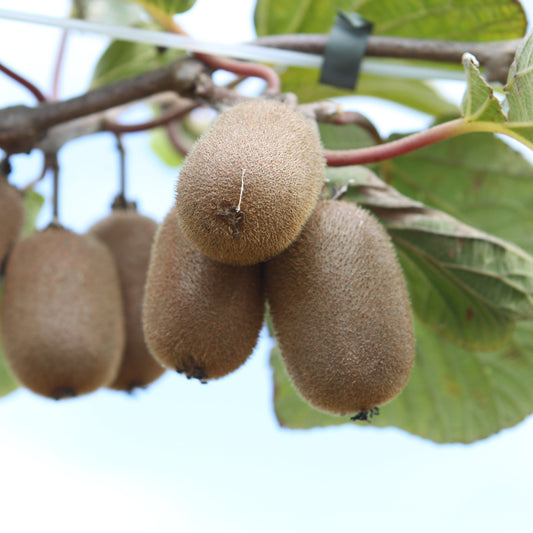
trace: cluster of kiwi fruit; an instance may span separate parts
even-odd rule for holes
[[[74,233],[55,221],[42,230],[20,239],[20,231],[24,214],[20,193],[0,176],[0,229],[2,260],[5,264],[0,322],[2,343],[7,364],[20,384],[42,396],[59,399],[87,394],[103,387],[130,392],[139,387],[145,387],[162,375],[165,369],[153,359],[144,342],[141,319],[143,295],[153,237],[157,228],[155,221],[138,213],[133,206],[118,208],[83,234]]]
[[[321,200],[325,173],[325,159],[316,122],[284,102],[257,99],[237,105],[221,113],[210,129],[199,138],[181,168],[174,203],[160,226],[130,209],[116,210],[82,236],[54,225],[17,242],[0,234],[3,253],[12,247],[5,273],[1,326],[7,362],[21,383],[36,392],[55,399],[85,393],[103,386],[127,390],[155,381],[167,367],[202,382],[224,377],[244,364],[255,347],[268,308],[285,364],[296,389],[307,402],[319,410],[339,415],[350,414],[363,419],[399,393],[406,384],[414,359],[414,340],[410,307],[404,279],[390,239],[380,223],[363,208],[340,200]],[[17,218],[2,207],[13,204],[0,187],[1,221]]]
[[[414,339],[410,306],[403,275],[388,235],[379,222],[363,208],[340,200],[321,200],[326,164],[316,123],[286,103],[256,100],[239,104],[222,113],[208,131],[197,142],[183,164],[176,188],[176,199],[155,237],[145,292],[143,316],[145,337],[152,355],[165,366],[203,382],[225,376],[242,365],[254,349],[263,321],[266,302],[285,364],[296,389],[309,404],[327,413],[365,418],[376,412],[376,408],[396,396],[407,382],[414,359]]]

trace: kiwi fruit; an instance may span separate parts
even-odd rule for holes
[[[166,367],[174,369],[190,378],[196,378],[203,382],[225,376],[240,367],[247,359],[255,347],[262,324],[264,313],[264,297],[260,265],[246,266],[235,266],[216,262],[197,251],[185,238],[177,222],[176,209],[171,209],[159,228],[154,242],[146,286],[143,310],[143,319],[145,338],[152,355]]]
[[[283,359],[295,387],[306,402],[318,410],[337,415],[357,413],[356,418],[366,419],[366,414],[395,397],[407,383],[415,353],[412,319],[409,300],[403,275],[392,244],[384,228],[369,212],[354,204],[341,201],[320,201],[296,242],[265,265],[265,289],[276,334]]]
[[[181,168],[176,188],[178,221],[185,236],[200,252],[215,260],[230,264],[249,265],[264,261],[278,254],[295,240],[318,200],[324,178],[325,160],[316,123],[285,103],[265,100],[255,100],[239,104],[221,113],[213,125],[195,144]]]
[[[89,232],[108,246],[116,263],[121,284],[125,315],[126,335],[126,344],[123,359],[117,376],[110,386],[111,388],[130,392],[136,388],[146,386],[161,376],[165,370],[151,355],[145,343],[142,326],[142,304],[152,242],[158,225],[153,219],[142,215],[132,208],[124,209],[113,209],[111,214],[91,227]]]
[[[13,186],[9,184],[6,177],[0,174],[0,267],[17,240],[22,230],[24,219],[24,210],[21,193]]]
[[[123,306],[117,270],[110,251],[92,235],[80,235],[61,227],[51,226],[18,241],[8,259],[5,274],[1,318],[2,339],[6,360],[13,374],[21,384],[36,393],[50,398],[59,399],[88,393],[109,384],[116,378],[123,352],[125,339]]]

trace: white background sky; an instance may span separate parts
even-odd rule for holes
[[[533,494],[533,418],[475,445],[438,445],[398,430],[348,426],[308,431],[280,430],[273,415],[267,339],[262,341],[250,361],[235,374],[205,387],[169,372],[149,389],[132,397],[105,390],[86,397],[62,402],[48,401],[22,390],[0,400],[0,531],[13,532],[208,532],[249,533],[304,531],[308,533],[331,531],[464,532],[476,531],[525,533],[533,531],[530,507]],[[118,186],[117,159],[111,135],[101,134],[66,146],[60,156],[63,177],[61,201],[62,222],[80,232],[106,213]],[[0,61],[22,72],[47,91],[60,34],[59,30],[0,20]],[[140,211],[161,220],[172,201],[176,171],[163,166],[147,148],[142,134],[126,136],[130,197],[139,201]],[[187,30],[196,37],[232,42],[252,39],[252,0],[225,2],[199,0],[197,8],[180,19]],[[106,43],[103,38],[77,34],[70,38],[60,95],[76,95],[86,88],[94,64]],[[383,113],[383,106],[364,98],[358,102],[385,133],[420,127],[428,119],[393,108]],[[0,0],[0,7],[64,16],[68,11],[67,0]],[[34,154],[13,158],[15,183],[25,184],[40,173],[40,156]],[[6,78],[0,76],[0,108],[15,103],[34,104],[30,96]],[[42,192],[49,195],[49,185],[43,182]],[[43,217],[49,217],[49,204]]]

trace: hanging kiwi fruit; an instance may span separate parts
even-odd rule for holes
[[[142,325],[142,305],[152,243],[158,224],[151,218],[142,215],[132,206],[114,208],[111,214],[91,227],[89,233],[95,236],[107,246],[112,254],[118,270],[124,306],[126,334],[126,343],[121,365],[117,376],[110,387],[117,390],[132,391],[137,388],[145,387],[161,376],[165,370],[151,355],[145,343]]]
[[[229,264],[250,265],[264,261],[280,253],[296,238],[317,202],[324,178],[325,160],[316,124],[286,103],[263,100],[253,100],[235,106],[220,114],[214,124],[196,143],[182,166],[176,188],[177,192],[176,208],[179,223],[184,236],[203,254],[215,260]]]
[[[3,173],[3,167],[8,167],[9,163],[5,160],[0,163],[1,167],[0,170],[0,272],[3,263],[19,236],[22,230],[24,219],[24,210],[21,192],[15,187],[8,182],[7,173]]]
[[[410,304],[403,275],[392,244],[382,225],[365,209],[347,202],[330,200],[319,202],[298,239],[284,252],[265,264],[265,289],[277,338],[286,367],[295,387],[306,401],[318,410],[337,415],[355,414],[355,418],[366,419],[376,408],[398,395],[406,384],[414,361],[414,337]]]
[[[21,384],[36,393],[50,398],[59,399],[88,393],[111,383],[115,378],[121,361],[124,345],[124,316],[118,276],[112,256],[106,247],[93,236],[77,234],[54,224],[19,241],[9,256],[5,274],[1,316],[2,338],[6,360],[14,375]]]
[[[256,344],[264,317],[264,298],[260,265],[246,266],[235,266],[216,262],[197,251],[185,238],[178,223],[176,209],[171,209],[159,228],[154,242],[145,291],[143,318],[145,337],[152,355],[163,365],[187,376],[204,382],[225,376],[240,367],[248,358]]]

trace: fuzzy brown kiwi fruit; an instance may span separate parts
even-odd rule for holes
[[[126,330],[126,344],[121,366],[116,378],[110,387],[117,390],[131,391],[136,388],[146,386],[162,375],[165,370],[151,355],[145,343],[142,326],[142,303],[150,256],[151,247],[158,224],[152,219],[142,215],[132,208],[124,209],[113,209],[111,214],[94,225],[89,232],[97,237],[109,247],[118,269],[124,303]]]
[[[177,197],[176,204],[180,226],[187,239],[200,251],[213,259],[230,264],[250,265],[269,259],[284,250],[298,235],[318,200],[324,177],[325,160],[316,124],[285,103],[260,100],[255,100],[237,105],[222,113],[211,127],[196,143],[182,166],[177,184]]]
[[[359,413],[359,418],[398,395],[407,382],[415,355],[411,309],[403,275],[388,235],[379,222],[363,208],[343,201],[320,201],[297,241],[284,252],[265,265],[265,288],[278,341],[288,372],[297,390],[309,404],[322,411],[338,415]]]
[[[56,399],[89,393],[112,382],[115,378],[121,361],[125,340],[123,307],[117,270],[109,250],[93,236],[77,234],[61,227],[51,226],[18,242],[9,257],[6,268],[1,315],[2,338],[7,363],[20,383],[37,394]]]
[[[8,183],[7,178],[0,173],[0,267],[17,240],[22,230],[24,219],[24,210],[21,193],[15,187]]]
[[[190,378],[196,378],[203,382],[225,376],[242,365],[254,349],[262,324],[264,312],[264,299],[260,265],[248,266],[235,266],[216,262],[198,252],[184,237],[177,222],[176,209],[171,209],[162,223],[155,238],[145,292],[143,315],[145,338],[153,356],[165,366],[174,369]]]

